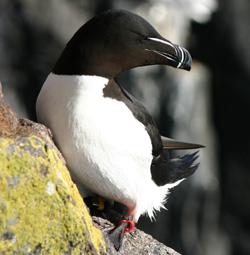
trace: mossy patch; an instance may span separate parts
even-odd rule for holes
[[[105,245],[100,231],[93,227],[91,218],[75,186],[72,182],[69,174],[57,151],[53,146],[49,146],[40,138],[36,136],[29,137],[5,138],[0,138],[0,254],[19,254],[47,254],[45,255],[53,254],[57,255],[64,254],[105,254]]]

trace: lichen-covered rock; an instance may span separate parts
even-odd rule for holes
[[[32,135],[31,136],[10,138],[4,137],[0,138],[0,254],[73,254],[101,254],[105,253],[105,247],[101,232],[92,225],[92,221],[84,204],[75,186],[72,182],[68,172],[66,168],[55,149],[45,142],[39,137]]]

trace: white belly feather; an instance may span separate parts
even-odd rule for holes
[[[110,199],[125,203],[131,210],[135,208],[135,220],[137,220],[142,213],[147,212],[152,219],[153,211],[158,210],[162,207],[168,190],[167,186],[159,187],[152,181],[151,176],[150,167],[152,159],[152,148],[151,141],[142,123],[136,120],[131,112],[123,102],[114,99],[103,97],[103,88],[108,84],[108,79],[96,76],[71,76],[50,74],[44,84],[37,101],[37,112],[38,120],[46,125],[51,129],[56,142],[64,156],[70,170],[79,180],[79,182],[93,192]]]

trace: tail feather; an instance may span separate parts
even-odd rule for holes
[[[169,154],[167,150],[164,150],[160,156],[154,158],[151,166],[151,170],[152,178],[154,181],[158,186],[162,186],[166,184],[171,184],[178,183],[183,179],[188,177],[194,173],[198,167],[200,163],[195,163],[199,156],[198,153],[200,151],[193,152],[195,153],[186,154],[183,156],[170,159]]]
[[[183,156],[176,159],[169,160],[175,165],[173,167],[184,169],[186,168],[190,168],[194,162],[198,159],[199,155],[198,156],[198,151],[195,152],[191,154],[186,154]]]

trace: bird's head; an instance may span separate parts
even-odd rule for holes
[[[188,51],[164,38],[143,18],[130,12],[122,10],[111,10],[93,18],[85,24],[79,29],[68,43],[54,68],[53,72],[57,74],[82,74],[97,75],[112,78],[116,76],[121,72],[135,67],[142,66],[159,64],[163,65],[167,65],[187,70],[191,70],[192,59]]]

